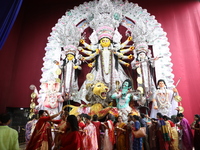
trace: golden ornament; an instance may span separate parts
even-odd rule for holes
[[[143,77],[137,77],[137,81],[140,85],[141,84],[143,83],[142,78]]]
[[[140,74],[142,73],[140,72],[142,72],[140,67],[137,68],[137,73]]]
[[[59,67],[56,71],[56,74],[59,75],[60,75],[62,71],[61,70]]]
[[[66,105],[62,108],[62,110],[66,110],[64,109],[70,106]]]
[[[179,102],[182,101],[182,97],[178,95],[177,95],[175,96],[174,97],[175,101]]]
[[[182,106],[178,106],[179,113],[183,113],[184,112],[184,108]]]
[[[115,83],[117,86],[121,83],[119,81],[115,81]]]
[[[33,113],[34,113],[34,109],[30,109],[30,112]]]
[[[34,91],[31,95],[32,100],[33,99],[36,98],[37,95]]]
[[[29,119],[30,117],[31,119],[34,114],[32,111],[29,115]]]
[[[86,79],[90,81],[93,81],[94,79],[94,75],[92,73],[88,73],[86,76]]]
[[[37,106],[36,105],[33,101],[30,105],[30,108],[33,109]]]
[[[115,82],[116,86],[116,90],[119,90],[119,86],[120,82],[118,81]]]
[[[56,82],[59,83],[61,82],[60,78],[56,78]]]
[[[142,95],[144,92],[143,87],[138,87],[137,90],[139,90],[141,93]]]

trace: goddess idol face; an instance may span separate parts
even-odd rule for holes
[[[69,60],[73,60],[74,59],[74,55],[70,54],[67,54],[67,59]]]
[[[165,87],[165,83],[162,81],[160,81],[158,85],[159,85],[160,88]]]
[[[111,40],[108,38],[105,37],[100,40],[100,45],[103,47],[109,47],[111,44]]]
[[[144,60],[146,57],[146,53],[142,52],[140,54],[139,52],[138,58],[139,56],[139,60]]]

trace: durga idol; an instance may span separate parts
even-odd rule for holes
[[[107,84],[111,92],[113,93],[116,88],[116,81],[120,83],[129,78],[122,68],[121,64],[126,66],[127,68],[130,64],[123,60],[128,59],[132,59],[132,55],[129,55],[125,56],[124,54],[135,49],[132,47],[130,47],[126,49],[122,49],[132,40],[132,37],[128,37],[126,41],[124,43],[120,43],[121,35],[117,30],[118,29],[114,30],[112,27],[106,26],[102,26],[93,31],[93,32],[89,38],[90,39],[92,44],[90,46],[85,40],[81,39],[80,41],[87,49],[88,50],[81,48],[79,49],[81,53],[88,55],[88,56],[82,58],[83,61],[91,61],[88,65],[88,66],[93,68],[90,73],[94,75],[94,80],[97,81],[102,81]],[[96,43],[95,41],[94,39],[96,39]]]

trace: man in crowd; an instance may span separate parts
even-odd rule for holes
[[[18,135],[17,131],[7,126],[9,125],[11,121],[11,117],[9,113],[3,113],[5,114],[0,114],[0,150],[19,150]]]

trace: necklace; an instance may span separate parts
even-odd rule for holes
[[[106,49],[104,50],[103,50],[101,58],[102,65],[103,71],[107,76],[110,72],[112,65],[111,66],[112,61],[111,60],[112,56],[110,51]]]
[[[167,105],[169,101],[168,100],[168,94],[166,89],[164,90],[158,90],[157,95],[157,99],[160,105]]]

